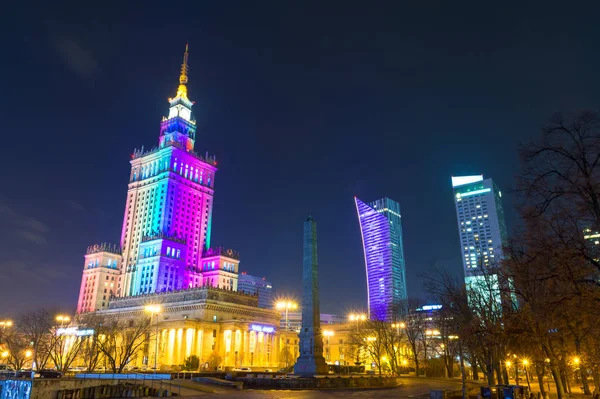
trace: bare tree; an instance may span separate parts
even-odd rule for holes
[[[138,353],[138,352],[148,341],[150,326],[150,318],[145,318],[133,319],[114,316],[104,320],[99,327],[98,336],[96,343],[103,354],[108,364],[114,373],[122,373],[126,365],[130,363]]]
[[[579,234],[573,234],[579,239],[571,243],[572,247],[578,249],[579,255],[583,257],[600,272],[600,265],[597,250],[592,241],[586,240],[583,233],[584,229],[589,229],[589,233],[597,233],[600,229],[600,117],[597,112],[583,111],[567,116],[556,113],[542,130],[541,139],[524,144],[521,149],[522,169],[517,178],[519,192],[523,194],[523,200],[520,207],[522,216],[527,219],[559,214],[567,214],[572,226]],[[590,278],[586,282],[600,286],[596,279]]]
[[[6,348],[9,354],[7,361],[15,370],[19,370],[24,369],[30,359],[27,355],[27,351],[31,351],[31,347],[26,337],[19,330],[12,330],[11,332],[6,334],[5,339]]]
[[[44,309],[25,313],[17,317],[16,328],[30,344],[33,355],[33,359],[37,369],[44,369],[50,357],[50,343],[52,339],[52,331],[54,326],[54,322],[53,318],[48,311]]]

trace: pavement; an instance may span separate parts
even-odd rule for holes
[[[222,399],[300,399],[357,398],[374,398],[378,399],[397,398],[413,399],[428,398],[430,389],[438,389],[461,388],[460,380],[445,380],[408,377],[406,378],[398,378],[398,382],[403,385],[398,387],[390,388],[343,390],[253,390],[251,389],[239,391],[226,388],[215,387],[202,384],[203,389],[213,389],[215,392],[204,392],[198,391],[195,393],[188,391],[189,385],[186,384],[186,392],[181,391],[181,395],[186,396],[186,399],[211,399],[215,398]]]

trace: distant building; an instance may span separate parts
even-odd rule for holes
[[[471,277],[482,275],[485,270],[491,268],[502,259],[503,244],[507,243],[507,232],[501,199],[502,193],[492,179],[484,179],[483,175],[467,176],[452,177],[452,186],[453,186],[461,248],[463,267],[467,283]]]
[[[238,276],[237,286],[237,290],[240,291],[251,294],[258,294],[258,305],[260,308],[273,309],[274,305],[273,292],[272,284],[264,278],[249,275],[243,272]]]
[[[395,313],[400,312],[402,308],[406,306],[407,294],[405,265],[400,208],[398,203],[388,198],[383,198],[367,204],[355,197],[355,202],[360,226],[365,262],[367,282],[369,318],[392,321]]]
[[[484,179],[482,175],[452,177],[452,181],[460,241],[465,283],[468,288],[481,292],[488,292],[498,304],[498,313],[502,304],[501,285],[505,284],[500,280],[498,274],[494,272],[494,268],[498,266],[503,257],[503,246],[507,241],[507,231],[501,198],[502,194],[497,185],[490,179]]]
[[[331,314],[326,314],[320,313],[320,323],[323,330],[327,325],[336,324],[341,324],[347,322],[346,318],[337,315]],[[297,312],[288,312],[288,329],[294,331],[298,331],[301,329],[302,321],[302,315],[301,310]],[[283,310],[281,313],[280,328],[285,330],[285,313]]]

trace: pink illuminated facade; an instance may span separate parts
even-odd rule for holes
[[[211,249],[211,231],[216,162],[214,157],[202,156],[193,151],[196,138],[196,122],[192,117],[192,103],[187,96],[188,68],[188,51],[186,46],[176,97],[169,99],[169,114],[161,122],[158,146],[150,150],[135,150],[130,161],[131,167],[120,245],[121,251],[116,270],[118,274],[113,295],[123,297],[179,290],[208,285],[236,290],[239,256],[232,250]],[[90,287],[84,289],[82,284],[78,308],[79,312],[98,310],[97,302],[90,307],[86,298],[99,295]]]

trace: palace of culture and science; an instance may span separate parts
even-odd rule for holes
[[[202,156],[194,152],[196,137],[196,122],[192,116],[192,102],[188,97],[188,50],[186,45],[176,96],[169,100],[169,114],[161,120],[158,146],[150,150],[135,150],[132,156],[120,245],[99,244],[89,247],[86,254],[77,310],[79,314],[91,312],[107,317],[148,318],[148,305],[161,309],[152,320],[158,330],[156,350],[152,344],[133,362],[141,364],[148,359],[158,358],[158,367],[181,364],[191,355],[197,355],[203,363],[215,351],[223,360],[223,366],[239,366],[243,365],[272,366],[277,365],[281,338],[278,333],[280,314],[275,311],[259,307],[257,294],[238,292],[239,255],[235,251],[211,246],[212,213],[217,165],[215,157]]]

